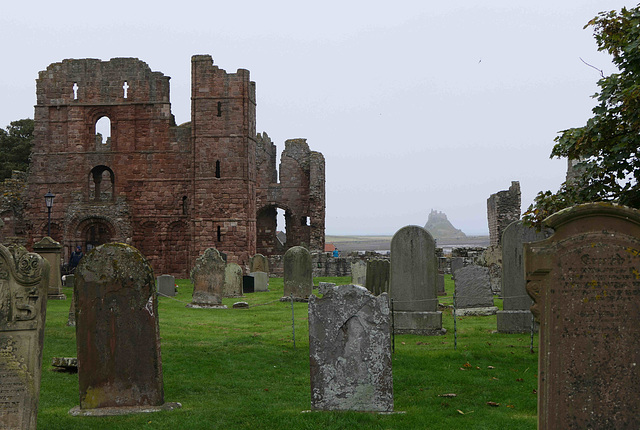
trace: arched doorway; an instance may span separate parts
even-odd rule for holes
[[[115,234],[114,228],[107,220],[99,218],[90,218],[85,220],[80,224],[78,229],[80,234],[80,238],[84,249],[88,251],[98,246],[112,241]]]

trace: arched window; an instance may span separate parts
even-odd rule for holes
[[[106,166],[100,165],[102,166],[97,166],[92,169],[89,175],[89,201],[110,201],[114,199],[114,191],[115,177],[112,170]]]
[[[96,142],[101,144],[105,144],[105,145],[110,143],[111,135],[111,121],[107,116],[103,116],[97,120],[95,126],[95,130]]]

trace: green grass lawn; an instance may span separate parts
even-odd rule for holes
[[[165,396],[165,401],[182,403],[182,408],[175,411],[115,417],[70,417],[68,410],[79,404],[78,375],[51,371],[51,358],[55,356],[75,356],[75,328],[66,326],[70,300],[48,302],[38,429],[212,429],[340,429],[364,427],[370,429],[531,429],[536,428],[537,342],[534,355],[529,350],[529,335],[496,334],[496,316],[458,318],[457,350],[454,350],[453,320],[449,310],[444,311],[443,320],[447,335],[434,337],[406,335],[396,336],[393,363],[395,410],[405,413],[388,415],[351,412],[323,412],[301,413],[310,409],[309,357],[307,304],[294,303],[296,348],[293,343],[291,304],[278,301],[283,291],[282,278],[270,278],[270,292],[248,294],[242,299],[223,299],[228,310],[187,309],[184,305],[191,300],[192,289],[188,280],[180,280],[177,299],[159,298],[159,310]],[[448,276],[445,284],[449,295],[441,298],[445,304],[451,303],[453,283]],[[348,284],[351,278],[316,278],[313,282],[325,281]],[[247,309],[232,309],[231,304],[241,300],[252,305]],[[490,406],[486,402],[495,402],[500,406]],[[456,397],[441,397],[446,394],[456,394]]]

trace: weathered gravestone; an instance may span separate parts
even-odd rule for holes
[[[535,302],[532,311],[540,323],[538,385],[538,429],[611,429],[615,428],[640,429],[640,323],[640,212],[626,207],[602,203],[593,203],[578,206],[558,212],[545,220],[545,224],[556,231],[553,236],[543,241],[525,244],[524,253],[527,290]]]
[[[155,280],[152,268],[136,248],[120,243],[109,243],[100,246],[85,255],[75,271],[76,307],[76,333],[80,406],[69,411],[73,415],[114,415],[174,408],[180,404],[164,404],[164,396]]]
[[[190,274],[191,280],[194,285],[194,289],[192,297],[192,302],[186,307],[197,308],[226,309],[222,302],[223,291],[225,280],[225,273],[226,263],[219,251],[213,248],[207,248],[204,253],[197,258],[195,265]]]
[[[459,269],[456,272],[454,297],[456,302],[454,308],[457,316],[484,315],[495,315],[498,309],[494,306],[493,295],[491,288],[489,268],[474,265],[470,265]]]
[[[375,259],[367,261],[366,279],[365,286],[372,294],[377,296],[385,292],[388,293],[389,289],[390,265],[389,260],[381,259]]]
[[[526,291],[523,254],[523,244],[546,239],[553,233],[550,229],[545,229],[539,232],[533,227],[525,227],[522,221],[517,221],[510,224],[504,231],[502,237],[502,285],[501,290],[503,298],[503,310],[497,311],[497,331],[503,333],[526,333],[531,331],[533,319],[530,309],[532,302]],[[533,330],[537,330],[536,323]]]
[[[223,297],[238,297],[242,296],[243,292],[243,275],[242,268],[238,264],[234,263],[228,263],[225,268],[225,275],[223,291]]]
[[[61,262],[62,245],[48,236],[38,242],[33,244],[33,251],[38,254],[48,261],[50,266],[49,277],[49,282],[48,300],[65,300],[66,296],[62,291],[62,280],[60,268]]]
[[[344,410],[393,412],[393,387],[390,336],[390,311],[386,294],[376,297],[359,285],[344,285],[327,289],[321,299],[311,295],[309,303],[309,323],[311,386],[311,407],[315,410]]]
[[[358,260],[351,262],[351,275],[352,283],[356,285],[364,286],[366,282],[366,278],[367,262],[363,260],[358,259]]]
[[[263,272],[252,272],[251,274],[254,279],[254,292],[264,292],[268,291],[269,277],[267,273]]]
[[[269,265],[268,258],[261,254],[256,254],[250,258],[249,263],[249,272],[263,272],[269,274]]]
[[[323,295],[325,294],[331,289],[337,285],[335,283],[325,282],[319,282],[318,289],[318,293]]]
[[[281,301],[290,300],[292,295],[294,301],[307,301],[312,292],[313,284],[311,255],[307,249],[301,246],[295,246],[286,251],[284,258],[284,293]]]
[[[464,261],[462,257],[454,257],[452,258],[451,259],[451,274],[454,279],[455,279],[455,272],[459,269],[463,268],[464,266]]]
[[[176,295],[175,281],[175,277],[170,275],[162,275],[157,277],[157,290],[160,295],[172,297]]]
[[[67,326],[76,326],[75,315],[75,306],[76,298],[75,285],[74,287],[75,281],[75,275],[66,275],[66,280],[65,282],[67,286],[72,288],[72,298],[69,311],[68,317]]]
[[[438,271],[437,284],[437,295],[440,296],[446,296],[447,294],[445,290],[445,287],[444,272],[441,270]]]
[[[36,429],[39,398],[44,331],[49,274],[49,264],[39,254],[29,253],[23,248],[13,247],[9,250],[0,244],[0,429]]]
[[[435,252],[435,242],[431,235],[424,228],[417,226],[406,226],[399,230],[393,237],[391,243],[390,284],[391,297],[393,301],[395,333],[402,334],[438,335],[447,333],[442,327],[442,313],[437,310],[438,302],[436,293],[437,263]]]

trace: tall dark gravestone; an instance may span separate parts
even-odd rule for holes
[[[503,298],[503,310],[497,311],[497,331],[503,333],[526,333],[531,331],[532,317],[530,309],[532,302],[526,291],[523,254],[523,244],[543,240],[549,237],[553,232],[549,229],[538,231],[534,228],[524,226],[522,221],[514,221],[504,231],[502,237],[502,284],[501,291]]]
[[[640,212],[621,206],[602,203],[593,203],[567,209],[550,216],[544,223],[556,231],[549,239],[524,245],[525,270],[528,292],[534,301],[532,311],[540,323],[540,332],[538,408],[538,429],[585,429],[640,428],[640,327]]]
[[[164,395],[155,278],[151,266],[138,250],[125,244],[109,243],[96,248],[83,257],[75,272],[76,306],[76,333],[80,406],[69,411],[73,415],[106,415],[174,408],[177,404],[164,404]]]
[[[395,334],[441,335],[447,332],[442,327],[442,312],[438,311],[437,284],[438,265],[435,252],[435,241],[429,232],[420,226],[406,226],[399,230],[393,237],[391,243],[390,282],[390,294],[393,301]]]
[[[309,323],[311,390],[311,404],[313,410],[343,410],[392,412],[394,407],[390,332],[390,312],[386,293],[375,297],[363,287],[354,284],[325,288],[321,300],[312,295],[309,302]]]
[[[49,264],[40,256],[17,247],[9,249],[0,244],[0,429],[36,429],[40,387],[42,356],[49,274]]]

